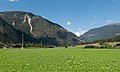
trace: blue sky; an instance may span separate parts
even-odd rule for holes
[[[17,11],[15,10],[21,11],[25,11],[34,13],[34,14],[42,16],[46,18],[47,19],[51,20],[51,21],[59,24],[71,31],[79,36],[79,35],[84,33],[84,32],[89,30],[90,29],[95,28],[109,24],[119,22],[120,20],[120,0],[0,0],[0,11]]]

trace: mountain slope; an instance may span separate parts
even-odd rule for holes
[[[0,42],[6,43],[10,43],[11,41],[11,43],[15,42],[19,42],[19,41],[21,37],[19,36],[17,31],[11,26],[1,18],[0,19]]]
[[[24,42],[30,42],[35,41],[33,42],[38,41],[36,39],[30,36],[25,33],[20,31],[21,30],[17,30],[14,28],[9,24],[1,18],[0,19],[0,42],[5,43],[21,43],[22,35],[23,33],[24,35]]]
[[[46,19],[40,16],[32,14],[33,13],[18,11],[10,11],[6,12],[0,12],[0,17],[2,18],[14,28],[17,30],[19,30],[32,37],[37,39],[37,42],[41,42],[42,40],[42,42],[51,44],[56,45],[61,44],[61,45],[66,43],[73,44],[78,44],[79,42],[79,38],[75,35],[73,33],[69,32],[64,28],[61,26]]]
[[[81,36],[80,35],[80,39],[84,41],[85,42],[92,42],[96,40],[100,40],[113,38],[119,36],[120,36],[120,23],[116,23],[114,24],[108,25],[98,28],[92,29],[87,32]]]

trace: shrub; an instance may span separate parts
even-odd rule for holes
[[[119,42],[117,45],[116,43],[116,46],[120,46]]]
[[[85,48],[100,48],[97,46],[92,45],[89,45],[85,46]]]

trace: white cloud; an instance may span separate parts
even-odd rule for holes
[[[18,2],[20,0],[7,0],[10,2]]]
[[[67,21],[67,25],[70,26],[71,24],[71,22],[69,21]]]
[[[86,32],[87,31],[85,31],[80,28],[78,28],[78,31],[73,34],[77,35],[79,37]]]
[[[106,24],[109,24],[113,22],[113,20],[109,20],[111,19],[107,20],[106,19]]]
[[[78,37],[82,34],[79,32],[75,32],[75,36],[76,34]]]
[[[78,28],[79,31],[83,29],[79,28]]]

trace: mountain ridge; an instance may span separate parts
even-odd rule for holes
[[[8,11],[4,12],[0,12],[0,17],[15,29],[20,31],[23,32],[29,36],[30,36],[36,39],[35,41],[37,42],[41,42],[42,40],[42,42],[51,44],[56,45],[70,44],[70,45],[74,44],[78,44],[80,43],[79,39],[76,35],[71,32],[68,32],[67,29],[66,29],[58,24],[56,23],[54,23],[40,16],[32,14],[32,13],[20,11]]]
[[[97,40],[101,40],[108,39],[116,37],[120,35],[120,23],[114,23],[112,24],[107,25],[97,28],[91,29],[85,33],[81,36],[80,35],[80,39],[84,41],[85,42],[92,42]]]

